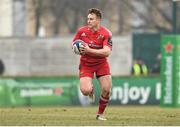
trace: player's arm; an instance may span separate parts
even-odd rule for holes
[[[107,46],[106,45],[101,49],[95,49],[91,48],[86,44],[85,46],[81,47],[80,48],[82,54],[87,54],[93,56],[108,57],[111,53],[111,49]]]
[[[112,41],[110,36],[108,36],[104,41],[103,45],[104,45],[102,49],[95,49],[91,48],[86,44],[82,47],[80,47],[81,54],[87,54],[93,56],[107,57],[111,54],[112,46]]]

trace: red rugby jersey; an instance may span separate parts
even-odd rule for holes
[[[112,40],[112,35],[110,31],[104,27],[102,25],[99,29],[99,30],[94,32],[89,29],[88,26],[84,26],[84,27],[79,28],[74,38],[72,44],[75,40],[79,39],[82,40],[86,43],[87,43],[90,48],[97,49],[102,49],[104,45],[108,46],[112,51],[112,43],[111,38]],[[88,64],[94,65],[100,63],[101,63],[107,60],[107,58],[105,57],[93,56],[86,54],[81,56],[81,61],[84,62]]]

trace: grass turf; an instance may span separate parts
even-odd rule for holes
[[[133,126],[147,126],[145,125],[154,126],[169,126],[173,125],[176,126],[180,125],[180,108],[162,108],[158,106],[108,106],[105,113],[106,117],[109,120],[105,121],[99,121],[95,120],[96,113],[97,109],[97,106],[93,107],[70,107],[61,106],[57,107],[29,107],[7,108],[0,108],[0,126]]]

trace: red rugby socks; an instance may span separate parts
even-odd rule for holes
[[[97,113],[98,114],[103,114],[106,107],[109,101],[109,98],[105,98],[101,96],[99,102],[99,109]]]

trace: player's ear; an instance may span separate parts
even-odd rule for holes
[[[101,19],[97,17],[97,20],[100,24],[101,20]]]

